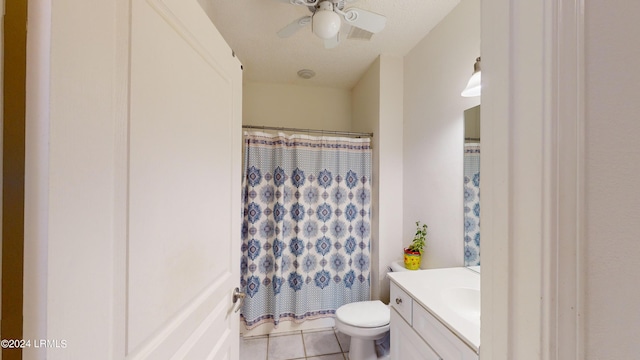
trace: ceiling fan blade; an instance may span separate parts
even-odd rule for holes
[[[324,43],[325,49],[329,49],[337,47],[340,41],[340,33],[337,33],[335,37],[328,39],[324,40]]]
[[[300,29],[310,24],[311,22],[311,16],[304,16],[294,21],[277,32],[277,35],[281,38],[286,38],[291,36],[297,32]]]
[[[356,8],[350,8],[343,11],[343,16],[347,24],[363,29],[372,33],[376,33],[380,31],[385,28],[386,22],[386,17],[382,15],[368,11]]]

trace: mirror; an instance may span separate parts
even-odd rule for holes
[[[464,111],[464,158],[463,162],[464,166],[464,205],[464,266],[475,268],[479,271],[480,263],[480,105],[479,105]]]

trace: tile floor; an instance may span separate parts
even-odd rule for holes
[[[240,338],[240,360],[348,360],[348,354],[350,341],[350,337],[339,332],[332,328],[323,329],[299,331],[278,334]]]

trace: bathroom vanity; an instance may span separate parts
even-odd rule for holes
[[[449,360],[475,360],[479,359],[480,333],[480,274],[466,268],[452,268],[388,273],[391,280],[390,294],[391,316],[390,324],[391,338],[391,359],[416,360],[444,359]]]

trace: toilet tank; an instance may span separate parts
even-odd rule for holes
[[[403,260],[399,260],[392,262],[390,266],[389,265],[389,270],[390,272],[409,271],[409,270],[405,268]]]

